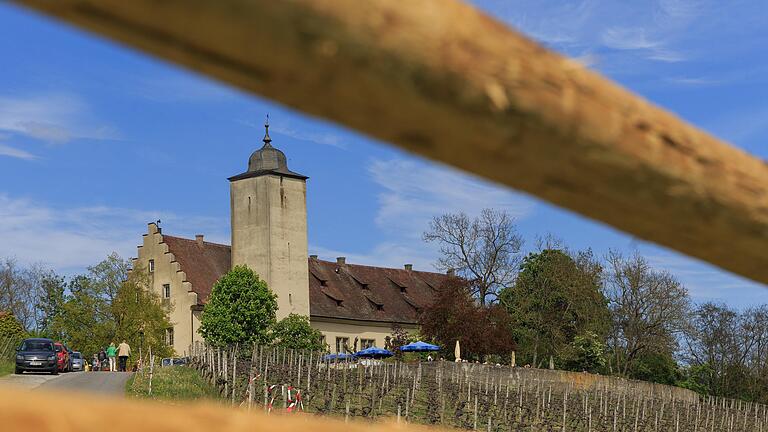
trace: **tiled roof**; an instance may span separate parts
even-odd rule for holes
[[[309,295],[311,316],[395,323],[417,323],[420,310],[432,302],[437,289],[448,276],[444,274],[412,270],[387,268],[332,262],[309,257]],[[198,297],[199,303],[204,304],[207,300],[214,283],[231,268],[231,246],[205,242],[201,245],[195,240],[163,235],[163,239],[181,266]]]
[[[310,257],[309,262],[310,281],[309,286],[311,316],[386,322],[417,323],[419,312],[434,300],[436,290],[448,276],[443,274],[411,270],[386,268],[325,261]]]
[[[231,268],[231,257],[230,246],[203,241],[201,245],[195,240],[171,236],[163,234],[163,240],[168,246],[168,250],[172,253],[186,275],[187,280],[192,284],[192,289],[198,296],[198,302],[202,304],[206,303],[211,291],[213,284]]]

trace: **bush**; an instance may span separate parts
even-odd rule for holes
[[[296,314],[290,314],[275,324],[272,329],[272,336],[278,346],[286,347],[291,349],[321,351],[326,351],[326,345],[322,341],[322,332],[311,327],[308,317]]]
[[[603,370],[606,364],[605,353],[605,345],[597,334],[591,332],[587,332],[583,335],[576,336],[569,345],[564,356],[563,361],[565,369],[575,371],[585,371],[593,373],[598,373]]]
[[[22,339],[26,333],[20,322],[15,317],[13,314],[6,312],[0,312],[0,339]]]

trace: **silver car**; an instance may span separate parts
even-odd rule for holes
[[[71,365],[71,370],[74,371],[83,371],[84,369],[84,360],[81,353],[79,352],[73,352],[70,357]]]

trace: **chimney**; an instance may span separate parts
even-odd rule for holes
[[[337,265],[341,266],[345,265],[346,257],[337,257]]]
[[[312,259],[317,259],[318,257],[318,255],[310,255],[309,257]]]
[[[448,276],[453,277],[455,276],[455,269],[448,269],[446,273]]]
[[[203,246],[204,240],[204,235],[202,234],[197,234],[195,237],[196,242],[199,246]]]
[[[413,269],[413,265],[411,264],[405,264],[404,266],[405,270],[411,271]]]

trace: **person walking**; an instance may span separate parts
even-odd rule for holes
[[[118,355],[119,367],[119,371],[126,372],[126,368],[127,360],[131,353],[131,349],[124,339],[121,344],[117,347]]]
[[[107,364],[107,356],[105,351],[103,348],[99,351],[98,356],[100,367],[99,371],[106,371]]]
[[[109,346],[106,351],[107,356],[109,361],[109,367],[111,372],[115,372],[116,370],[116,361],[117,349],[114,342],[111,342]]]

